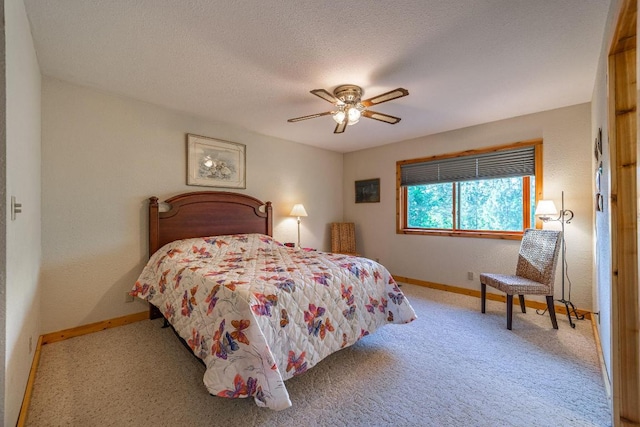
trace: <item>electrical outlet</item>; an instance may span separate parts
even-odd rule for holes
[[[468,272],[467,275],[468,280],[474,280],[474,273],[472,272]]]
[[[125,303],[129,303],[134,301],[134,297],[131,295],[130,295],[128,291],[126,292],[125,293]]]

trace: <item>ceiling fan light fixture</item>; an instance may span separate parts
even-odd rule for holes
[[[348,121],[348,125],[352,125],[358,123],[359,120],[361,116],[361,112],[357,107],[353,106],[349,108],[348,107],[347,113]]]
[[[353,85],[343,85],[335,88],[331,93],[324,89],[315,89],[309,92],[332,104],[336,109],[332,111],[327,111],[320,113],[288,119],[288,122],[296,122],[327,115],[331,115],[333,119],[337,124],[333,134],[339,134],[343,133],[348,125],[357,124],[362,116],[390,124],[395,124],[401,121],[401,118],[369,110],[368,107],[396,99],[402,97],[406,96],[410,93],[404,87],[396,89],[362,101],[363,90],[359,86]]]

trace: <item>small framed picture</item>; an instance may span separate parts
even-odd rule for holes
[[[191,134],[187,134],[187,184],[190,185],[246,189],[246,174],[245,170],[246,160],[245,156],[246,146],[242,144],[205,137]]]
[[[599,156],[602,156],[603,152],[602,139],[602,128],[599,128],[598,133],[598,141],[597,146],[598,148]]]
[[[373,203],[380,202],[380,179],[378,178],[356,181],[355,182],[355,203]]]
[[[596,196],[596,211],[600,211],[600,212],[604,211],[604,203],[603,196],[601,193],[597,193]]]
[[[594,156],[596,160],[597,161],[601,159],[603,153],[602,140],[602,128],[600,128],[599,127],[597,136],[594,142]]]

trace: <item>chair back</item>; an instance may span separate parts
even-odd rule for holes
[[[331,252],[335,253],[356,254],[355,224],[354,223],[331,223]]]
[[[527,229],[524,234],[521,243],[516,271],[516,275],[538,282],[545,285],[549,286],[549,294],[552,296],[557,262],[562,240],[562,232],[553,230]]]

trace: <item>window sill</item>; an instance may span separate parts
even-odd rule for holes
[[[396,234],[415,235],[428,235],[437,236],[460,237],[485,238],[489,238],[511,240],[521,240],[523,232],[509,231],[510,232],[502,231],[469,231],[455,230],[457,231],[449,230],[432,230],[408,228],[397,229]]]

